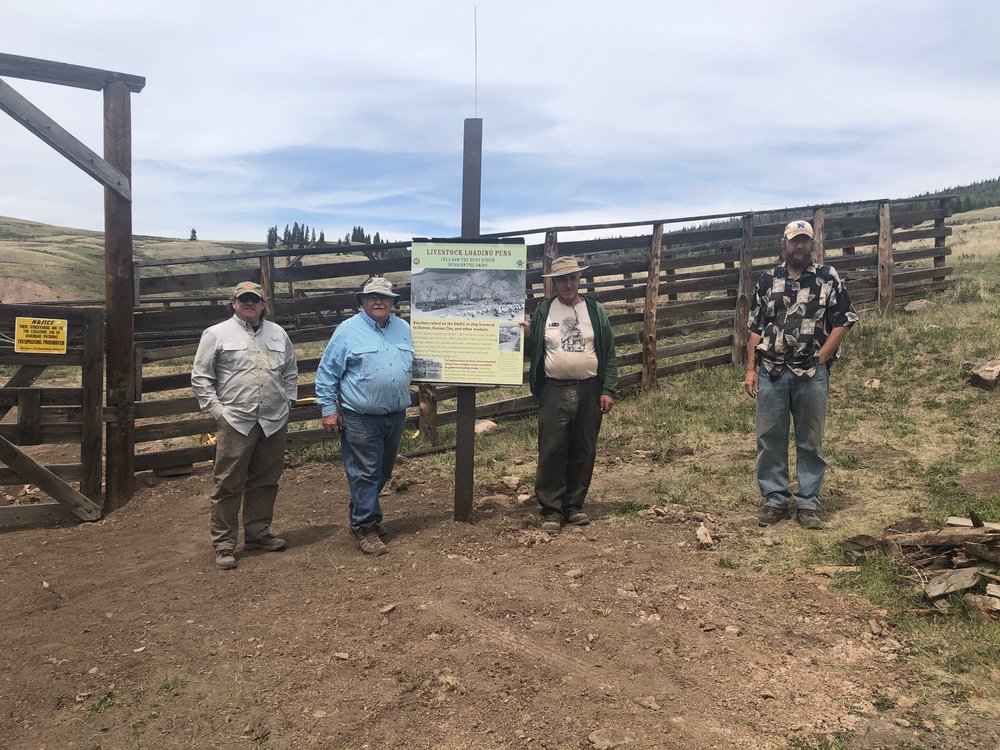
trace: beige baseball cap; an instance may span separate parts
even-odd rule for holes
[[[362,290],[356,293],[356,301],[360,304],[364,296],[371,294],[380,295],[394,299],[398,299],[400,295],[392,291],[392,283],[387,279],[383,277],[373,277],[367,281]]]
[[[814,238],[814,232],[810,223],[803,220],[795,220],[787,224],[784,230],[783,237],[786,241],[796,236],[805,235],[812,239]]]
[[[258,283],[250,281],[244,281],[237,284],[233,291],[232,299],[236,299],[242,294],[248,293],[256,295],[262,299],[264,298],[262,287]]]

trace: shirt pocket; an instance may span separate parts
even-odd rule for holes
[[[221,347],[220,358],[225,369],[234,372],[238,372],[248,370],[252,368],[252,361],[248,351],[248,344],[245,342],[224,342]]]
[[[273,370],[278,370],[283,369],[287,361],[287,356],[285,344],[282,339],[269,339],[265,341],[267,353],[269,368]]]
[[[396,362],[405,374],[407,380],[409,380],[411,375],[414,352],[413,346],[408,342],[398,342],[395,346],[398,353]]]
[[[351,347],[350,363],[347,370],[352,369],[351,364],[362,380],[369,380],[374,378],[379,374],[380,366],[382,359],[378,356],[379,348],[376,344],[357,343]]]

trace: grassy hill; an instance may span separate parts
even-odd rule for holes
[[[60,227],[13,218],[0,216],[0,256],[5,260],[0,276],[5,281],[0,288],[0,298],[5,302],[57,299],[96,299],[104,297],[104,241],[102,232]],[[174,238],[134,235],[134,251],[136,260],[223,254],[261,249],[262,243],[188,241]]]

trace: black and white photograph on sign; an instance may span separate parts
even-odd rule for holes
[[[501,351],[518,352],[521,350],[521,328],[520,324],[515,324],[511,325],[499,325],[499,347]]]
[[[443,362],[440,358],[414,357],[412,365],[412,380],[440,380],[443,376]]]
[[[494,320],[498,319],[519,320],[523,317],[524,301],[524,270],[424,269],[413,273],[411,280],[411,307],[425,317]]]

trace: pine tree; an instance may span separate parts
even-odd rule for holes
[[[190,241],[197,241],[197,234],[196,229],[192,228],[190,233],[189,240]]]
[[[319,235],[319,243],[324,244],[325,244],[325,235],[322,229]]]

